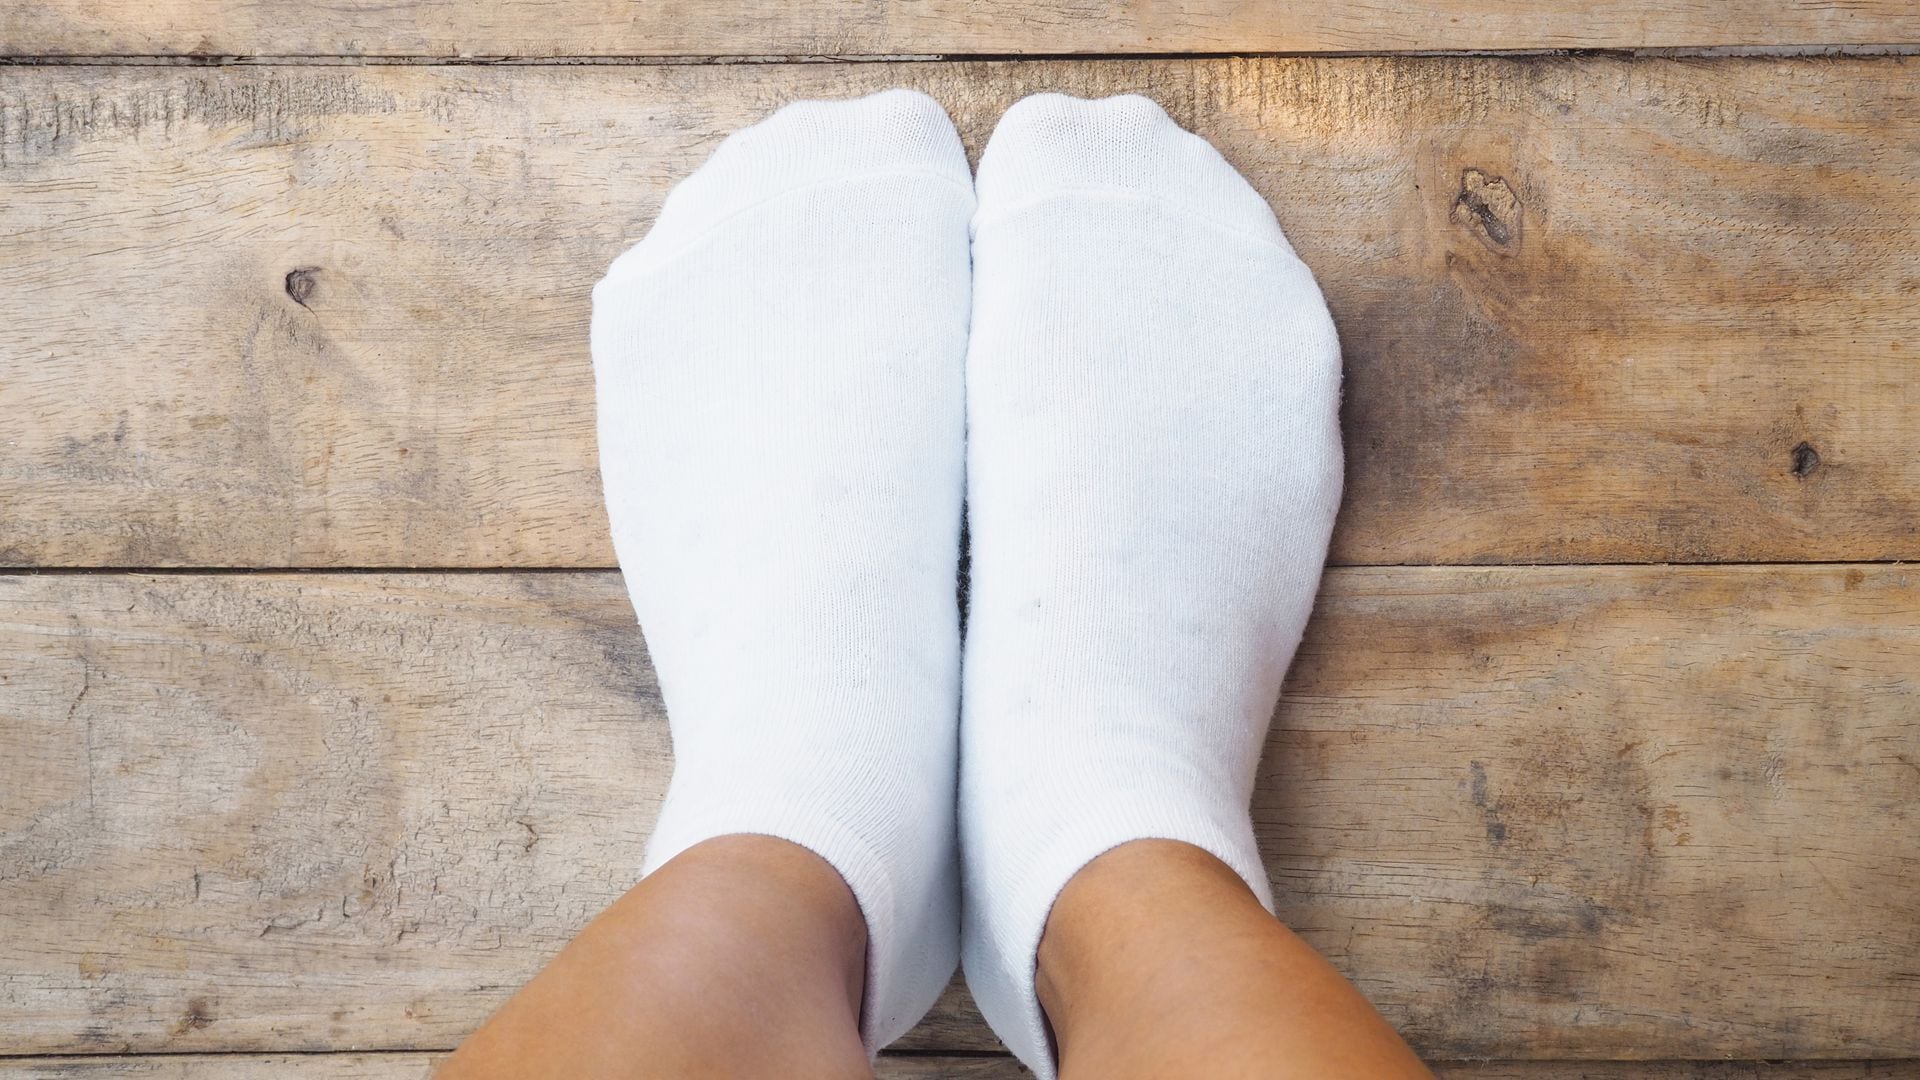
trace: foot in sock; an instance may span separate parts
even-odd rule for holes
[[[1208,851],[1235,870],[1270,910],[1270,893],[1247,813],[1259,754],[1283,676],[1310,612],[1340,494],[1339,351],[1330,316],[1311,274],[1291,250],[1266,203],[1206,141],[1184,131],[1144,97],[1092,101],[1044,94],[1017,103],[1000,122],[979,163],[973,247],[974,305],[967,359],[967,475],[972,567],[963,697],[960,810],[964,889],[963,955],[968,981],[985,1015],[1012,1049],[1044,1079],[1055,1062],[1034,991],[1035,951],[1052,904],[1064,884],[1094,857],[1134,838],[1178,839]]]
[[[957,879],[953,848],[958,633],[954,586],[963,481],[963,360],[969,310],[968,220],[974,206],[965,153],[943,110],[924,95],[897,90],[854,101],[798,103],[729,138],[703,167],[671,192],[649,237],[616,261],[594,291],[592,338],[603,481],[615,547],[668,704],[676,770],[647,855],[648,872],[700,841],[737,832],[783,837],[822,856],[848,883],[869,926],[863,1035],[870,1052],[901,1034],[934,1002],[956,965]]]

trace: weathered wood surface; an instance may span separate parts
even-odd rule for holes
[[[356,0],[318,5],[287,0],[165,0],[135,5],[99,0],[12,0],[0,13],[0,55],[339,56],[585,56],[1176,53],[1530,49],[1885,44],[1920,41],[1920,15],[1908,0],[1764,0],[1590,0],[1545,4],[1506,0],[1379,0],[1337,5],[1288,4],[1277,0],[1201,0],[1172,4],[1090,4],[1065,2],[800,0],[778,4],[724,2],[631,4],[608,0],[471,4],[445,0]]]
[[[790,99],[912,84],[943,98],[976,150],[1007,103],[1037,89],[1149,93],[1222,148],[1271,201],[1327,292],[1347,349],[1349,498],[1333,557],[1348,564],[1920,559],[1920,58],[1640,60],[1590,56],[1034,63],[575,67],[10,68],[0,78],[0,566],[610,566],[597,480],[585,332],[589,286],[609,259],[644,233],[665,191],[731,131]]]
[[[1349,973],[1421,1050],[1440,1059],[1920,1057],[1920,903],[1920,569],[1897,566],[1685,568],[1368,568],[1332,572],[1272,735],[1253,814],[1284,917]],[[22,575],[0,580],[0,892],[0,1043],[15,1054],[447,1048],[631,882],[670,766],[660,702],[617,575],[551,574]],[[995,1046],[963,999],[950,996],[907,1045],[953,1051]]]
[[[0,1059],[0,1080],[264,1080],[428,1080],[442,1055],[421,1053],[366,1054],[325,1053],[301,1055],[226,1055],[107,1056],[76,1058]],[[956,1057],[882,1056],[876,1064],[876,1080],[1012,1080],[1031,1075],[1007,1057]],[[1858,1072],[1821,1074],[1818,1080],[1855,1080],[1868,1074]],[[1777,1080],[1800,1080],[1798,1075],[1781,1074]],[[1666,1077],[1648,1077],[1644,1080],[1662,1080]],[[1776,1080],[1771,1073],[1764,1080]]]
[[[302,1055],[186,1055],[0,1059],[0,1078],[11,1080],[257,1080],[263,1076],[293,1080],[427,1080],[442,1055],[425,1053],[354,1054],[350,1052]],[[1434,1068],[1441,1080],[1915,1080],[1920,1077],[1920,1060],[1782,1063],[1774,1062],[1653,1062],[1575,1063],[1555,1062],[1437,1063]],[[882,1056],[877,1063],[877,1080],[1014,1080],[1032,1076],[1009,1057]]]
[[[355,1054],[351,1052],[298,1055],[202,1055],[104,1056],[77,1058],[0,1059],[0,1080],[282,1080],[430,1080],[432,1070],[444,1055],[424,1053]],[[1015,1080],[1032,1075],[1008,1057],[932,1057],[883,1055],[876,1064],[876,1080]],[[1810,1080],[1847,1080],[1896,1075],[1852,1072],[1810,1075]],[[1757,1080],[1803,1080],[1799,1074],[1767,1074]],[[1621,1077],[1621,1080],[1670,1080],[1667,1076]],[[1542,1076],[1538,1080],[1561,1080],[1556,1076]]]

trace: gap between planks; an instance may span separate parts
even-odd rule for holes
[[[1089,5],[1058,0],[881,0],[800,0],[775,6],[722,2],[659,8],[596,0],[471,5],[425,0],[360,9],[317,8],[292,0],[158,0],[138,7],[104,10],[84,0],[15,0],[0,16],[0,48],[25,54],[420,55],[562,56],[567,55],[1066,55],[1356,52],[1899,43],[1920,41],[1920,15],[1905,0],[1762,0],[1616,0],[1519,8],[1503,0],[1366,0],[1333,8],[1265,0],[1200,0],[1174,5]]]
[[[620,566],[364,566],[332,567],[268,566],[179,566],[175,567],[101,566],[0,566],[0,577],[89,576],[405,575],[516,574],[621,574]],[[1329,561],[1325,569],[1383,569],[1411,571],[1569,569],[1607,570],[1681,569],[1715,567],[1901,567],[1915,564],[1915,560],[1812,559],[1791,561],[1754,561],[1720,560],[1693,562],[1654,562],[1390,563],[1347,564]]]
[[[294,54],[275,55],[57,54],[0,56],[0,66],[39,67],[130,66],[178,67],[293,66],[694,66],[818,64],[1033,62],[1042,63],[1178,60],[1182,61],[1333,58],[1413,58],[1418,59],[1479,58],[1600,57],[1669,59],[1859,57],[1920,55],[1920,43],[1888,43],[1872,44],[1789,44],[1770,46],[1710,46],[1566,48],[1178,52],[1159,53],[990,53],[834,55],[802,54],[742,55],[627,55],[495,56]]]

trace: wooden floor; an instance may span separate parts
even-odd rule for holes
[[[1425,0],[1326,5],[802,0],[784,5],[348,0],[10,0],[0,18],[0,432],[0,1078],[416,1079],[632,879],[671,766],[663,708],[613,563],[599,499],[585,330],[590,284],[722,136],[791,99],[911,85],[943,100],[975,153],[1005,106],[1030,91],[1145,92],[1218,145],[1264,194],[1325,289],[1345,344],[1349,492],[1323,594],[1270,737],[1253,815],[1283,917],[1335,960],[1451,1080],[1855,1080],[1920,1077],[1920,378],[1920,7],[1911,0]],[[890,1080],[1020,1076],[957,987],[880,1068]]]

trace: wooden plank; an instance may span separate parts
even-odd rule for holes
[[[264,1076],[297,1080],[429,1080],[431,1069],[443,1055],[405,1052],[381,1054],[96,1056],[92,1057],[0,1059],[0,1078],[7,1080],[252,1080]],[[1436,1063],[1439,1080],[1913,1080],[1920,1077],[1920,1060],[1804,1062]],[[876,1064],[877,1080],[1016,1080],[1033,1075],[1006,1056],[964,1057],[882,1055]]]
[[[1348,501],[1333,553],[1344,564],[1920,559],[1920,378],[1920,58],[1689,61],[1538,57],[962,64],[448,68],[406,66],[201,69],[117,67],[0,69],[0,566],[607,566],[585,342],[589,287],[608,259],[645,233],[663,194],[727,133],[789,99],[912,84],[943,98],[976,149],[1008,102],[1037,89],[1149,93],[1220,146],[1269,198],[1327,292],[1347,350]]]
[[[862,3],[851,0],[806,0],[770,6],[733,2],[631,5],[605,0],[475,5],[443,0],[313,5],[284,0],[167,0],[136,6],[93,0],[14,0],[0,15],[0,55],[333,56],[582,56],[1176,53],[1535,49],[1880,44],[1920,41],[1920,16],[1906,0],[1852,0],[1844,6],[1812,0],[1600,0],[1544,5],[1505,0],[1379,0],[1336,7],[1218,0],[1171,4],[1089,5],[1062,1],[1030,4],[1010,0]]]
[[[0,1080],[257,1080],[262,1077],[290,1080],[430,1080],[433,1067],[445,1055],[422,1053],[393,1053],[379,1054],[323,1053],[298,1055],[229,1055],[98,1056],[75,1058],[0,1059]],[[876,1080],[1012,1080],[1032,1076],[1009,1057],[932,1057],[883,1055],[876,1063]],[[1821,1074],[1818,1080],[1856,1080],[1862,1073]],[[1783,1074],[1778,1080],[1801,1080]],[[1770,1073],[1764,1080],[1777,1080]]]
[[[1883,1061],[1819,1061],[1785,1062],[1762,1061],[1536,1062],[1437,1063],[1434,1070],[1441,1080],[1866,1080],[1912,1080],[1920,1075],[1920,1060]]]
[[[1284,917],[1349,973],[1424,1053],[1442,1059],[1915,1057],[1920,1049],[1920,914],[1912,890],[1920,856],[1920,570],[1899,565],[1705,568],[1358,568],[1331,573],[1271,735],[1253,815]],[[0,1043],[18,1054],[442,1048],[453,1045],[632,880],[670,765],[661,705],[617,575],[553,574],[37,575],[0,577],[0,862]],[[995,1048],[964,996],[950,995],[906,1045],[941,1050]]]
[[[430,1080],[432,1069],[443,1055],[418,1053],[381,1054],[327,1053],[294,1055],[178,1055],[0,1059],[0,1077],[9,1080],[257,1080],[262,1077],[290,1080]]]
[[[1885,1061],[1832,1061],[1776,1062],[1764,1061],[1564,1062],[1514,1062],[1439,1064],[1434,1068],[1441,1080],[1867,1080],[1912,1080],[1920,1076],[1920,1062],[1910,1059]]]

